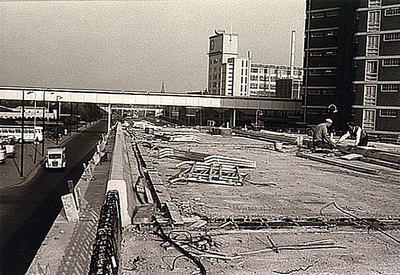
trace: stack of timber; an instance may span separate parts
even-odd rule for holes
[[[240,136],[252,138],[271,142],[281,142],[294,145],[302,145],[303,141],[303,135],[295,135],[291,134],[279,133],[267,131],[261,131],[259,132],[251,131],[235,130],[235,134]]]
[[[172,157],[185,160],[202,161],[208,156],[210,156],[208,154],[190,151],[174,149],[172,148],[163,148],[159,150],[159,158]]]
[[[164,141],[173,142],[195,142],[197,143],[201,141],[201,138],[197,136],[188,134],[182,134],[176,135],[168,133],[158,133],[153,136],[157,139],[166,140]]]
[[[400,165],[400,154],[392,153],[394,152],[389,152],[370,147],[364,147],[344,146],[338,146],[338,148],[342,153],[349,154],[351,153],[363,155],[365,157],[375,159],[379,159],[379,160],[388,162]]]
[[[337,166],[356,171],[360,172],[374,175],[379,174],[379,171],[365,167],[364,167],[357,165],[348,163],[348,161],[341,161],[337,159],[331,158],[326,158],[314,155],[311,153],[298,152],[296,155],[299,157],[305,158],[316,161],[332,165]]]
[[[252,161],[250,160],[233,158],[220,156],[218,155],[212,155],[204,158],[204,162],[208,164],[211,164],[216,165],[221,164],[227,166],[235,166],[243,168],[256,168],[256,161]]]

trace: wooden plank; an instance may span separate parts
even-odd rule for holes
[[[180,214],[175,205],[175,204],[169,202],[165,202],[166,206],[171,218],[173,223],[179,225],[185,224]]]
[[[400,154],[393,153],[380,150],[370,147],[365,147],[343,146],[339,146],[337,147],[341,152],[346,153],[351,153],[360,154],[364,156],[365,157],[373,158],[381,160],[398,164],[400,164]]]
[[[352,164],[346,163],[331,159],[315,156],[301,152],[298,152],[296,155],[300,157],[306,158],[324,163],[342,167],[345,168],[356,171],[375,175],[380,173],[379,172],[373,169],[357,166]]]

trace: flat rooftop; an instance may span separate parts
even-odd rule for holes
[[[133,143],[138,145],[146,165],[145,170],[155,177],[158,185],[162,184],[162,188],[156,188],[157,195],[165,199],[175,219],[174,226],[163,225],[163,216],[159,220],[164,233],[200,260],[208,274],[287,274],[304,271],[309,274],[400,274],[400,234],[399,230],[400,218],[400,170],[380,165],[368,163],[360,159],[344,160],[339,153],[315,153],[311,155],[327,160],[322,162],[299,156],[299,152],[306,155],[311,154],[308,149],[285,143],[280,144],[232,135],[214,135],[198,129],[163,128],[163,136],[146,133],[142,130],[131,130],[134,136]],[[152,225],[148,229],[132,225],[124,229],[121,261],[123,274],[201,274],[201,269],[178,249],[155,233],[157,226]],[[200,167],[202,163],[198,158],[205,155],[232,158],[256,162],[256,167],[242,167],[228,175],[234,176],[243,175],[241,182],[235,179],[222,181],[203,179],[209,170]],[[400,145],[372,144],[388,152],[399,153]],[[194,160],[197,166],[193,167]]]

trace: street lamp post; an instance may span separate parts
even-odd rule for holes
[[[58,145],[59,133],[59,123],[61,107],[59,100],[60,99],[62,99],[62,97],[57,95],[56,98],[57,105],[58,107],[56,123],[56,145]]]
[[[45,113],[45,92],[47,91],[43,90],[43,98],[42,115],[43,120],[42,123],[42,129],[43,127],[42,132],[43,136],[42,141],[42,156],[44,156],[45,146],[45,138],[44,134],[45,128],[45,118],[46,120]]]
[[[24,109],[25,101],[25,91],[23,88],[22,93],[22,101],[21,120],[21,138],[20,143],[21,141],[21,145],[20,168],[20,177],[23,177],[24,173],[23,174],[24,164],[24,117],[25,107]]]

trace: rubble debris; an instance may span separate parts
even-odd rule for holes
[[[142,204],[135,207],[133,216],[132,220],[132,224],[135,225],[145,224],[149,224],[151,221],[152,216],[155,214],[155,204],[153,203],[149,203],[145,204]]]
[[[274,270],[273,272],[280,274],[289,274],[295,272],[302,271],[306,271],[311,267],[314,265],[308,265],[307,267],[303,268],[301,267],[297,269],[295,269],[288,271],[278,271]]]
[[[343,213],[356,219],[364,223],[370,227],[371,228],[376,230],[380,232],[391,239],[400,244],[400,240],[393,236],[387,233],[375,225],[365,219],[357,217],[357,216],[350,213],[342,209],[334,202],[333,202],[329,204],[320,209],[320,213],[322,216],[322,210],[332,205],[338,210]]]
[[[163,240],[168,242],[172,245],[180,252],[195,263],[200,270],[200,273],[205,275],[206,274],[206,270],[204,266],[199,259],[199,258],[191,254],[186,250],[179,245],[181,244],[179,244],[173,240],[167,235],[165,233],[163,230],[162,226],[159,223],[155,217],[154,216],[154,221],[157,228],[157,234],[162,237]]]

